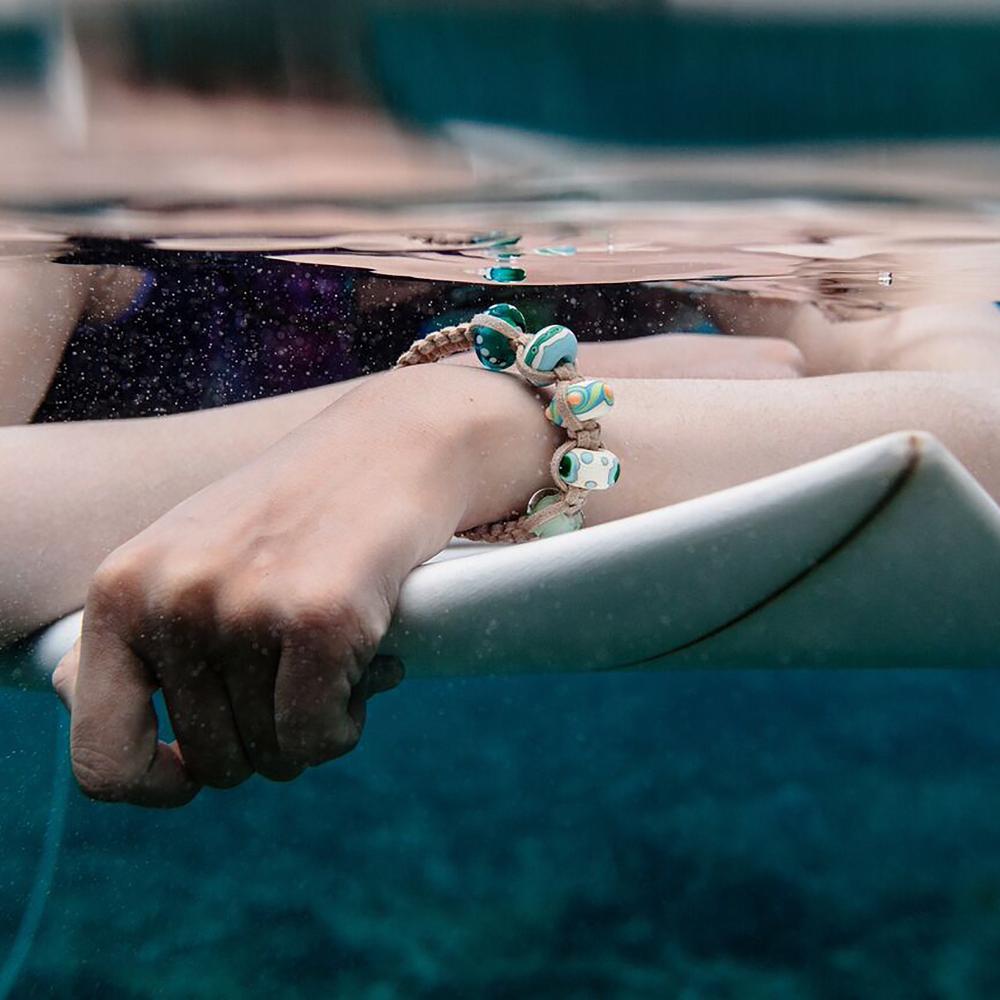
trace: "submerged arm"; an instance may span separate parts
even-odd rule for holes
[[[93,572],[107,554],[187,497],[244,464],[365,380],[360,379],[261,401],[165,417],[0,428],[0,481],[6,485],[0,500],[0,644],[27,633],[80,606]],[[668,335],[639,340],[584,345],[580,352],[587,369],[623,375],[644,373],[677,377],[790,378],[798,374],[797,358],[783,341]]]
[[[283,778],[352,749],[361,735],[366,697],[399,681],[399,672],[372,658],[390,619],[402,581],[411,569],[443,547],[453,532],[520,511],[533,491],[546,484],[548,462],[560,436],[541,416],[538,398],[515,378],[446,365],[387,373],[356,388],[255,460],[187,500],[111,555],[96,574],[88,596],[80,651],[63,661],[55,681],[73,714],[73,768],[84,790],[95,797],[156,805],[181,805],[204,784],[228,788],[256,772]],[[622,480],[612,491],[592,497],[588,510],[592,521],[606,520],[699,495],[791,466],[890,431],[917,427],[934,432],[1000,499],[1000,390],[984,380],[942,374],[894,373],[780,382],[622,381],[615,385],[618,402],[604,429],[607,443],[623,460]],[[160,744],[150,697],[162,685],[178,743]]]
[[[0,480],[4,485],[0,523],[0,644],[27,633],[80,606],[91,575],[107,554],[186,497],[239,467],[352,388],[351,382],[268,400],[199,412],[144,419],[0,427]]]

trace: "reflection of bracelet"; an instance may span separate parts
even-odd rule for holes
[[[397,367],[433,362],[470,348],[488,370],[499,371],[513,367],[530,385],[555,389],[544,413],[550,421],[565,430],[568,440],[555,451],[549,467],[556,488],[538,490],[529,501],[526,513],[520,517],[480,526],[461,533],[464,538],[492,542],[509,541],[518,542],[565,533],[583,527],[582,507],[590,491],[607,489],[619,479],[620,467],[618,457],[601,446],[601,428],[595,419],[608,411],[615,401],[611,387],[599,379],[582,378],[576,370],[577,340],[572,331],[561,325],[548,325],[533,335],[527,334],[525,321],[518,308],[500,303],[460,325],[442,328],[415,342],[397,361]]]

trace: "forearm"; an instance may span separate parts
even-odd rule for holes
[[[453,531],[522,511],[530,493],[546,483],[548,462],[561,436],[542,416],[538,394],[514,376],[441,365],[391,372],[362,384],[250,462],[184,501],[107,557],[88,589],[82,644],[56,670],[55,687],[71,709],[73,770],[85,791],[96,798],[162,806],[185,804],[203,783],[228,789],[257,771],[282,780],[353,749],[361,735],[367,696],[397,683],[402,673],[376,656],[408,572],[447,543]],[[910,374],[787,381],[777,387],[751,382],[617,381],[617,405],[606,421],[607,444],[623,458],[625,474],[613,490],[593,496],[592,519],[599,521],[682,500],[797,464],[890,430],[922,426],[939,436],[999,496],[998,439],[1000,401],[990,382]],[[160,743],[150,694],[161,686],[177,743]],[[205,650],[192,660],[192,640]]]
[[[327,480],[351,473],[351,491],[373,510],[385,507],[384,495],[400,494],[387,508],[395,524],[380,524],[392,572],[403,574],[445,544],[451,532],[519,513],[534,490],[548,484],[548,463],[562,435],[544,420],[539,396],[513,376],[441,365],[387,374],[363,382],[341,400],[343,386],[252,405],[128,425],[73,425],[5,430],[0,438],[0,470],[13,487],[4,498],[8,513],[0,526],[0,617],[8,633],[27,631],[81,604],[90,576],[106,554],[179,502],[238,467],[243,467],[232,501],[266,488],[250,460],[295,427],[273,450],[290,457],[267,466],[306,494],[320,496]],[[691,498],[782,470],[894,430],[927,429],[949,447],[996,499],[1000,496],[1000,391],[991,382],[958,375],[913,372],[852,375],[773,382],[615,379],[617,405],[605,422],[605,444],[622,459],[623,475],[615,489],[591,496],[587,521],[593,524]],[[421,485],[434,497],[446,482],[448,503],[433,500],[414,513],[404,458],[425,449],[434,457]],[[364,549],[371,531],[357,530],[358,546]],[[316,512],[336,522],[340,511]]]
[[[355,383],[344,383],[262,401],[167,417],[0,428],[0,480],[4,485],[0,523],[0,642],[25,634],[81,604],[95,566],[111,551],[188,496],[245,463],[349,390]]]
[[[616,406],[604,422],[604,443],[622,459],[622,478],[613,489],[592,495],[587,506],[587,522],[593,524],[688,499],[789,468],[886,433],[906,429],[925,430],[937,436],[968,467],[995,499],[1000,500],[1000,389],[990,382],[959,375],[914,372],[847,375],[782,382],[780,392],[766,382],[615,380]],[[545,426],[538,403],[515,379],[481,374],[478,391],[489,395],[498,412],[495,430],[483,434],[481,463],[463,527],[505,516],[523,505],[533,490],[548,484],[547,464],[559,436]]]

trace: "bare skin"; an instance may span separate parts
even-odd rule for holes
[[[445,544],[454,531],[509,514],[545,481],[547,461],[559,437],[538,414],[538,399],[517,379],[459,367],[437,366],[378,375],[346,394],[247,464],[190,497],[111,554],[97,570],[88,592],[81,647],[62,662],[54,683],[71,710],[73,770],[85,792],[96,798],[160,806],[183,805],[203,786],[230,787],[257,772],[278,780],[349,751],[360,738],[366,697],[399,682],[401,667],[373,657],[406,574]],[[598,522],[696,496],[800,463],[891,430],[918,428],[932,431],[965,463],[995,499],[1000,497],[1000,337],[988,346],[977,340],[970,352],[975,371],[961,371],[962,341],[945,371],[884,371],[781,381],[616,380],[618,404],[605,426],[606,438],[629,472],[616,489],[592,498],[589,520]],[[158,742],[150,696],[162,687],[179,740],[171,745]],[[993,369],[983,372],[982,352],[992,350]],[[389,390],[397,402],[392,411],[384,405]]]
[[[92,797],[151,805],[181,805],[203,786],[228,787],[256,772],[280,781],[351,749],[361,735],[366,697],[399,683],[402,666],[373,656],[407,572],[441,548],[455,531],[520,510],[527,496],[545,482],[548,459],[558,437],[538,414],[538,401],[518,380],[456,365],[438,365],[204,413],[109,423],[0,428],[0,471],[13,488],[0,529],[0,620],[8,636],[29,631],[87,600],[83,642],[59,667],[55,686],[73,713],[73,762],[80,785]],[[962,319],[962,337],[948,336],[940,316],[913,311],[913,319],[829,325],[816,310],[758,301],[741,315],[720,299],[715,314],[734,337],[671,336],[584,348],[582,369],[614,377],[619,405],[606,423],[607,443],[622,457],[628,474],[614,491],[591,498],[591,523],[683,500],[788,467],[893,429],[929,429],[959,456],[995,497],[1000,497],[999,317],[984,309]],[[6,420],[17,423],[37,405],[67,331],[50,328],[52,351],[21,352],[20,394]],[[149,698],[162,687],[178,740],[159,744]],[[397,403],[391,414],[384,405],[388,389]],[[94,309],[83,297],[73,308]]]
[[[4,513],[0,521],[0,644],[27,634],[82,605],[91,576],[105,556],[188,496],[241,466],[364,381],[360,379],[256,402],[173,416],[126,420],[0,427],[0,481],[5,482]],[[805,365],[800,353],[790,342],[773,338],[727,338],[674,334],[633,341],[582,345],[581,362],[585,370],[599,371],[611,377],[732,378],[766,379],[798,377]],[[23,387],[29,357],[34,365],[35,398],[20,397],[20,416],[36,408],[49,374],[46,353],[26,354],[10,383]],[[12,397],[5,386],[0,377],[0,399]],[[64,334],[52,333],[61,350]]]

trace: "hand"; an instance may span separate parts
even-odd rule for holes
[[[482,518],[490,511],[470,509],[470,489],[481,477],[476,416],[490,417],[474,398],[482,387],[525,394],[521,384],[486,373],[435,368],[388,373],[346,396],[253,462],[188,499],[108,557],[95,576],[87,598],[80,647],[61,662],[53,682],[72,713],[72,759],[76,778],[90,797],[159,806],[183,805],[204,785],[230,788],[256,772],[283,781],[354,748],[362,732],[367,698],[400,682],[403,665],[374,656],[407,572],[444,546],[465,517]],[[177,742],[159,743],[151,696],[161,687]],[[533,485],[509,475],[514,489],[529,494]],[[541,426],[534,400],[526,424]],[[547,441],[540,452],[538,476],[552,445]],[[494,427],[507,422],[498,409]]]

